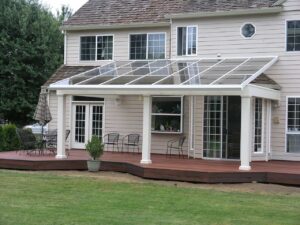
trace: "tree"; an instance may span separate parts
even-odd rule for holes
[[[6,119],[17,124],[22,125],[31,121],[34,110],[37,103],[40,90],[40,87],[59,66],[63,61],[63,35],[59,28],[61,22],[46,9],[36,0],[1,0],[0,3],[0,113]]]
[[[65,5],[62,5],[60,10],[61,11],[57,10],[56,15],[56,17],[61,24],[69,18],[72,14],[72,10],[69,6]]]

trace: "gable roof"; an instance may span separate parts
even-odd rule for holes
[[[157,23],[166,22],[170,21],[166,17],[167,14],[198,13],[217,12],[224,11],[222,12],[240,10],[255,9],[276,7],[278,0],[89,0],[86,4],[81,7],[77,12],[64,23],[64,26],[95,25],[110,25],[119,24],[142,23]]]

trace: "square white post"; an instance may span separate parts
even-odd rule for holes
[[[152,104],[152,100],[151,96],[143,96],[143,131],[142,150],[142,158],[140,162],[142,164],[151,164],[151,139],[151,116]]]
[[[56,158],[58,159],[62,159],[67,158],[65,148],[65,96],[63,95],[57,95],[58,99],[58,103],[57,120],[57,153]]]
[[[251,134],[252,130],[251,121],[251,97],[247,96],[242,96],[241,99],[241,125],[240,150],[240,154],[241,166],[240,164],[239,170],[251,170],[250,162],[251,144]]]

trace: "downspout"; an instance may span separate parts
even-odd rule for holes
[[[170,18],[170,35],[169,39],[170,37],[169,46],[169,58],[172,59],[172,27],[173,21],[172,23],[172,18]]]

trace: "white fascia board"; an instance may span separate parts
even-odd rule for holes
[[[223,86],[219,85],[214,86],[202,85],[189,85],[185,86],[173,85],[157,85],[153,86],[147,85],[131,85],[133,86],[126,85],[124,88],[124,85],[109,85],[100,87],[96,85],[80,85],[76,86],[53,86],[49,88],[52,90],[56,90],[58,93],[68,95],[92,94],[101,95],[196,95],[215,95],[217,96],[228,95],[232,96],[236,95],[238,96],[242,94],[242,89],[240,85],[231,85]]]
[[[232,16],[249,15],[267,14],[271,14],[283,12],[283,8],[280,6],[275,6],[273,7],[268,7],[252,9],[233,10],[229,11],[225,11],[205,12],[187,13],[169,14],[165,15],[165,18],[172,19],[180,19],[199,18],[218,17]]]
[[[170,23],[168,22],[161,22],[157,23],[139,23],[119,24],[103,24],[77,25],[64,25],[60,27],[61,30],[68,31],[72,31],[91,30],[105,30],[114,29],[133,28],[142,28],[161,27],[166,27],[170,26]]]
[[[246,96],[257,97],[267,99],[276,100],[280,100],[281,96],[281,92],[277,90],[271,89],[264,87],[251,84],[249,84],[244,88],[242,92],[242,96]]]

